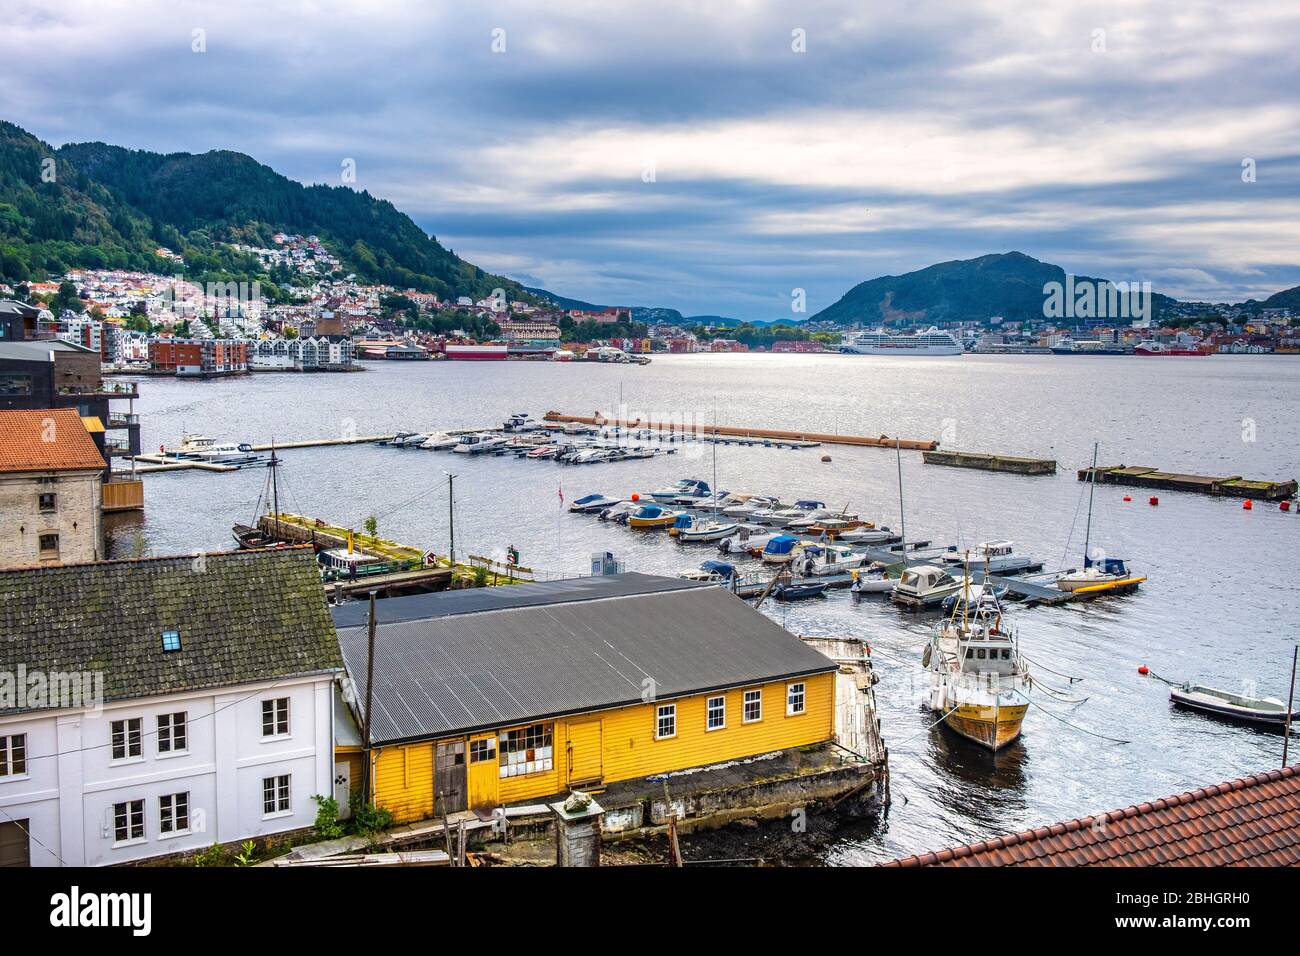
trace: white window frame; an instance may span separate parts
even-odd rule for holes
[[[143,717],[124,717],[110,721],[110,764],[117,765],[140,762],[144,761],[143,746]],[[123,724],[123,739],[124,755],[120,757],[116,756],[115,749],[116,725]],[[138,725],[136,744],[137,750],[136,754],[131,752],[131,726],[133,722]]]
[[[285,739],[292,736],[291,711],[290,697],[269,698],[262,700],[261,727],[261,740],[266,741]],[[271,706],[272,732],[268,734],[266,730],[266,708],[268,704]],[[282,702],[285,731],[279,731],[280,719],[280,706]]]
[[[192,809],[190,803],[190,793],[186,791],[177,793],[161,795],[158,797],[159,839],[167,839],[191,834]],[[179,797],[184,803],[184,810],[185,824],[183,828],[176,826],[177,812],[176,803]],[[171,829],[165,829],[164,824],[164,805],[171,815]]]
[[[745,691],[743,700],[742,721],[745,724],[757,723],[762,721],[763,713],[763,696],[761,688],[753,688]],[[754,700],[758,706],[758,716],[750,718],[749,714],[749,705],[751,702],[751,695],[755,695]]]
[[[726,729],[726,694],[708,697],[706,700],[706,732],[713,732],[719,730]],[[716,726],[711,725],[713,706],[714,701],[721,701],[721,723]]]
[[[262,778],[262,787],[263,819],[277,818],[292,815],[292,774],[277,774],[267,778]],[[270,811],[266,810],[267,802],[267,782],[272,784],[271,788],[274,793],[274,805],[276,809]],[[285,799],[287,806],[281,808],[280,792],[282,779],[284,781]]]
[[[145,819],[145,799],[129,799],[112,805],[113,847],[121,847],[139,844],[147,842],[147,831]],[[126,838],[119,838],[117,822],[119,807],[125,807],[126,826],[127,834]],[[140,807],[138,815],[140,831],[140,836],[131,836],[136,815],[133,808],[136,804]]]
[[[183,755],[189,753],[188,715],[186,711],[160,714],[156,716],[157,736],[156,750],[159,758],[164,758]],[[183,740],[183,746],[179,747],[175,745],[178,726],[180,736]],[[166,731],[164,731],[164,720],[166,720]],[[167,746],[164,750],[164,742]]]
[[[807,691],[806,682],[801,681],[792,683],[786,685],[787,716],[798,716],[807,712]],[[795,688],[797,688],[798,710],[794,706]]]
[[[677,737],[677,714],[676,703],[657,705],[655,724],[655,740],[661,740],[671,739]],[[665,719],[671,720],[672,732],[667,734],[661,733],[662,725]]]
[[[3,752],[4,756],[0,764],[0,782],[26,779],[30,776],[29,765],[30,761],[27,752],[27,733],[0,735],[0,740],[4,743]],[[20,741],[20,745],[23,752],[23,770],[15,773],[13,756],[14,746],[14,741]]]

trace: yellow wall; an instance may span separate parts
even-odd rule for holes
[[[826,741],[834,735],[834,673],[801,678],[806,687],[805,712],[797,716],[786,716],[786,681],[757,685],[763,689],[763,717],[758,723],[742,723],[744,691],[754,687],[726,690],[726,728],[706,732],[706,706],[707,694],[553,720],[553,766],[550,771],[497,779],[497,803],[508,803],[560,793],[568,786],[570,723],[585,726],[572,735],[575,742],[593,740],[589,721],[599,719],[602,744],[600,762],[604,783],[699,766]],[[434,814],[433,773],[433,741],[384,748],[377,753],[375,777],[375,803],[392,811],[398,823],[427,818]],[[655,740],[657,706],[668,703],[677,704],[677,734],[671,739]],[[481,786],[470,788],[481,797]]]

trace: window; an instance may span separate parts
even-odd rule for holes
[[[112,760],[121,760],[140,757],[142,753],[142,721],[139,717],[114,721],[111,725],[111,736]]]
[[[290,780],[292,775],[280,775],[263,779],[263,811],[265,816],[281,813],[291,812]]]
[[[40,555],[42,558],[57,557],[59,552],[59,535],[52,533],[39,535],[39,543]]]
[[[189,792],[159,796],[159,833],[164,834],[177,834],[189,832]]]
[[[145,835],[144,822],[144,801],[143,799],[114,804],[114,843],[122,843],[144,839]]]
[[[787,716],[796,715],[804,713],[805,709],[806,699],[805,684],[801,682],[787,685]]]
[[[178,753],[187,751],[187,716],[185,712],[157,715],[157,727],[158,735],[157,748],[159,753]]]
[[[162,643],[162,650],[169,653],[181,650],[181,641],[179,632],[175,631],[167,631],[162,633],[161,637]]]
[[[707,713],[706,730],[713,730],[725,728],[725,710],[726,700],[725,696],[717,696],[708,698],[707,705]]]
[[[25,734],[0,736],[0,777],[14,777],[26,774],[26,747]]]
[[[657,711],[655,739],[664,739],[674,737],[676,730],[676,704],[660,705]]]
[[[57,495],[52,492],[47,492],[38,494],[38,507],[40,512],[45,513],[51,513],[57,511]]]
[[[488,761],[495,759],[496,753],[496,743],[495,739],[471,740],[469,751],[471,763],[476,763]]]
[[[262,701],[262,737],[289,735],[289,698],[286,697]]]
[[[537,724],[501,733],[498,739],[499,776],[504,778],[538,772],[550,771],[553,766],[553,724]]]
[[[29,396],[33,394],[32,377],[28,375],[6,374],[0,376],[0,395],[11,396]]]
[[[762,714],[762,689],[745,690],[744,700],[743,723],[749,723],[761,720]]]

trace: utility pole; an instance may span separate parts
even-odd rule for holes
[[[368,647],[364,711],[363,711],[365,763],[362,791],[364,803],[371,803],[373,795],[371,791],[372,765],[371,740],[374,659],[376,630],[376,591],[372,589],[369,593],[368,633]]]
[[[455,560],[454,535],[454,480],[456,476],[450,473],[446,473],[448,478],[449,508],[449,564],[454,571]]]

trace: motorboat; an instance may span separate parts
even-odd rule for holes
[[[740,526],[734,522],[722,522],[710,520],[695,520],[689,528],[679,529],[677,536],[680,543],[692,543],[719,542],[735,534]]]
[[[718,549],[725,554],[760,553],[770,540],[776,536],[776,532],[772,532],[753,526],[741,524],[733,535],[724,538],[718,542]]]
[[[629,518],[644,506],[639,502],[633,501],[623,501],[600,512],[597,519],[603,522],[612,522],[622,524],[627,524]]]
[[[749,496],[742,502],[724,507],[723,512],[726,516],[748,521],[758,512],[775,510],[783,507],[777,498],[766,496],[755,495]]]
[[[837,540],[843,543],[864,544],[880,544],[892,542],[898,537],[889,527],[877,527],[863,526],[846,531],[835,536]]]
[[[772,590],[772,596],[775,600],[786,602],[808,599],[822,596],[828,586],[823,582],[800,582],[798,583],[777,583]]]
[[[483,432],[462,435],[452,450],[457,453],[474,455],[488,453],[502,449],[506,441],[505,437],[497,433]]]
[[[215,439],[197,434],[184,434],[180,446],[164,449],[164,454],[176,457],[214,461],[231,458],[246,458],[252,454],[254,448],[247,443],[219,442]]]
[[[679,512],[665,508],[658,504],[652,503],[642,505],[628,517],[627,524],[630,528],[646,530],[656,530],[670,527],[677,519]]]
[[[819,534],[816,528],[826,521],[841,521],[846,522],[857,519],[856,515],[840,512],[836,512],[822,508],[807,512],[804,517],[795,519],[788,522],[785,527],[793,532]]]
[[[578,435],[591,434],[599,431],[596,426],[580,422],[569,422],[564,424],[562,429],[565,434],[572,435]]]
[[[396,437],[389,443],[390,447],[401,448],[419,448],[430,436],[426,433],[410,433]]]
[[[847,573],[863,564],[866,559],[865,555],[847,546],[838,544],[813,544],[805,543],[800,550],[801,557],[795,559],[793,566],[806,575],[825,576]]]
[[[891,594],[891,600],[898,604],[914,608],[930,607],[941,604],[944,598],[962,589],[962,581],[954,577],[944,568],[933,565],[922,564],[905,569],[900,576]]]
[[[539,460],[552,459],[557,457],[561,451],[561,447],[557,445],[541,445],[525,453],[525,457],[529,459]]]
[[[973,604],[973,612],[948,615],[936,626],[922,656],[922,664],[931,675],[927,704],[951,731],[995,752],[1014,742],[1020,736],[1023,719],[1029,705],[1030,675],[1026,663],[1020,654],[1015,633],[1004,623],[1001,605],[991,591],[982,592],[976,601],[966,578],[967,604]]]
[[[513,413],[503,424],[504,430],[508,432],[529,432],[541,430],[542,424],[529,417],[527,413]]]
[[[874,525],[856,518],[830,517],[815,522],[807,528],[807,533],[814,536],[820,537],[824,536],[831,540],[835,540],[852,531],[860,529],[874,530]]]
[[[444,450],[454,448],[458,441],[458,439],[444,432],[435,432],[428,435],[425,439],[418,447],[427,450]]]
[[[656,490],[649,493],[649,497],[661,502],[668,503],[676,502],[679,497],[686,496],[693,496],[700,499],[711,497],[712,493],[707,483],[699,479],[680,479],[674,485]]]
[[[599,447],[585,447],[576,450],[572,453],[562,457],[563,463],[579,465],[599,463],[610,459],[612,450]]]
[[[799,539],[795,536],[783,534],[778,534],[771,537],[763,549],[760,558],[764,563],[773,564],[788,564],[793,560],[795,552],[799,544]]]
[[[616,499],[600,494],[589,494],[573,501],[569,506],[568,510],[573,513],[599,513],[620,503],[621,499]]]
[[[729,584],[739,576],[735,566],[725,562],[714,560],[707,560],[702,563],[698,569],[679,573],[679,577],[688,580],[722,584]]]
[[[715,498],[714,493],[706,482],[701,482],[693,489],[678,495],[673,499],[673,503],[682,506],[698,509],[712,509]],[[726,494],[719,491],[715,497],[720,498]]]
[[[851,592],[855,594],[868,593],[886,593],[891,592],[897,583],[895,579],[889,577],[887,571],[887,565],[881,562],[874,562],[867,567],[849,571],[852,577]]]
[[[992,541],[979,543],[971,553],[971,560],[981,565],[988,573],[999,574],[1014,574],[1041,565],[1031,557],[1015,554],[1011,541]],[[941,561],[945,566],[960,567],[968,560],[963,553],[950,551],[942,555]]]
[[[785,527],[791,523],[808,517],[816,512],[825,510],[825,502],[807,500],[799,500],[791,508],[771,510],[755,514],[752,519],[777,527]],[[829,512],[823,516],[830,517]]]
[[[1281,729],[1286,727],[1289,719],[1291,723],[1300,726],[1300,710],[1293,711],[1288,715],[1287,705],[1279,699],[1271,697],[1253,697],[1187,682],[1170,688],[1170,699],[1175,705],[1218,717]]]

